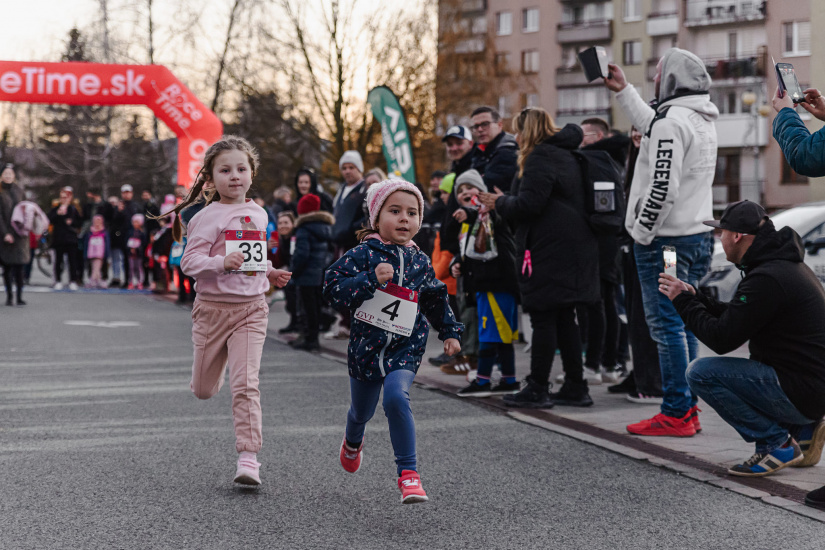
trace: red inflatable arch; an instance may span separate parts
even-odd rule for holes
[[[75,62],[51,63],[0,61],[0,101],[35,103],[57,103],[73,105],[146,105],[178,136],[178,183],[187,187],[191,185],[201,166],[204,153],[211,143],[219,139],[223,130],[222,123],[214,113],[203,105],[166,67],[158,65],[122,65]]]

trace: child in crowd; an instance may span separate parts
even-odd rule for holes
[[[104,218],[101,214],[93,216],[91,225],[87,233],[85,246],[86,258],[90,265],[91,271],[89,280],[86,285],[87,288],[105,288],[106,284],[102,277],[102,267],[105,260],[108,259],[110,252],[110,243],[108,231],[106,230]]]
[[[449,306],[446,286],[436,279],[428,257],[411,241],[422,223],[424,200],[419,190],[407,181],[392,179],[371,186],[366,195],[370,224],[356,234],[361,243],[348,251],[327,270],[323,295],[339,311],[348,309],[351,313],[351,330],[348,356],[351,402],[339,457],[344,470],[355,473],[361,465],[365,426],[374,413],[383,387],[383,407],[388,420],[403,503],[428,501],[417,470],[414,422],[409,401],[409,391],[425,350],[429,329],[428,319],[439,332],[439,337],[444,343],[444,352],[452,356],[460,350],[459,340],[463,327],[455,318]]]
[[[144,222],[144,218],[143,214],[134,214],[131,219],[132,227],[127,237],[127,246],[129,258],[128,289],[143,289],[144,270],[143,266],[145,249],[147,241],[146,234],[143,228]]]
[[[515,260],[515,243],[511,231],[495,211],[488,211],[477,206],[477,194],[488,191],[478,171],[471,169],[461,174],[456,180],[458,202],[460,207],[454,214],[458,220],[473,227],[477,220],[489,219],[497,252],[494,258],[483,260],[471,258],[468,250],[462,250],[463,256],[453,263],[452,272],[455,277],[464,275],[465,291],[475,296],[478,319],[479,353],[477,376],[468,386],[458,391],[460,397],[482,397],[517,393],[521,387],[516,378],[514,340],[518,339],[518,284]],[[497,358],[501,367],[502,379],[496,386],[491,385],[491,374]]]
[[[324,279],[324,269],[329,264],[332,239],[332,229],[335,219],[332,214],[320,210],[321,204],[320,196],[306,193],[298,202],[297,207],[298,217],[294,233],[295,246],[291,259],[292,282],[296,285],[300,299],[301,309],[305,323],[304,339],[293,346],[306,351],[320,351],[318,336],[321,316],[322,296],[322,287]]]
[[[277,217],[277,240],[273,239],[269,244],[270,248],[276,248],[276,252],[267,254],[275,268],[290,267],[291,255],[291,250],[293,246],[293,234],[295,222],[295,216],[290,209],[279,213]],[[297,290],[293,280],[283,288],[285,300],[285,308],[290,317],[287,326],[278,329],[278,334],[284,334],[298,332],[301,326],[301,317],[298,304]]]
[[[263,269],[247,272],[259,249],[263,259],[265,242],[254,239],[254,228],[266,228],[267,214],[246,196],[259,166],[258,153],[244,138],[225,136],[206,150],[202,168],[186,199],[172,210],[178,214],[204,194],[206,206],[191,218],[187,227],[188,240],[181,262],[182,271],[196,279],[197,296],[192,310],[194,358],[190,388],[198,399],[207,399],[217,394],[223,384],[225,370],[228,365],[238,460],[234,482],[255,486],[261,483],[257,456],[262,444],[262,419],[258,384],[260,363],[268,320],[268,308],[264,296],[270,285],[283,287],[291,277],[288,272],[274,269],[267,261]],[[233,242],[226,239],[226,234],[243,236],[238,250],[227,252]],[[173,234],[180,239],[180,216],[175,216]],[[251,251],[245,255],[243,244]]]

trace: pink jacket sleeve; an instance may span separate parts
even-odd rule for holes
[[[181,268],[185,274],[196,279],[203,278],[214,278],[225,272],[223,255],[210,256],[214,244],[218,239],[219,227],[201,223],[202,219],[193,218],[187,228],[188,235],[185,249],[181,261]]]

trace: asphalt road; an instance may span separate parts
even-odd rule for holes
[[[748,498],[534,427],[435,391],[414,387],[411,393],[417,425],[420,472],[430,503],[401,506],[386,422],[380,407],[367,429],[364,465],[354,476],[343,471],[337,459],[348,403],[348,381],[345,366],[315,355],[298,353],[272,340],[266,344],[261,376],[265,439],[261,454],[263,486],[253,491],[233,485],[235,456],[228,387],[210,401],[195,400],[188,388],[191,355],[189,311],[146,295],[65,293],[29,294],[26,308],[0,308],[0,549],[151,548],[190,549],[279,548],[426,548],[705,549],[818,548],[825,538],[825,525]]]

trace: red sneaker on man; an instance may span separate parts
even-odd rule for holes
[[[635,424],[631,424],[627,426],[627,431],[635,435],[656,436],[690,437],[696,434],[696,430],[691,415],[690,411],[681,418],[667,416],[661,413],[656,415],[652,418]]]
[[[358,448],[354,449],[348,446],[346,442],[346,437],[343,438],[339,456],[342,467],[348,472],[353,473],[357,472],[360,467],[363,455],[362,449],[364,444],[363,440]]]
[[[429,501],[428,498],[422,487],[419,475],[417,472],[410,470],[403,470],[401,476],[398,480],[398,486],[402,494],[401,502],[404,504],[409,504]]]
[[[693,425],[696,432],[697,433],[701,432],[702,428],[699,419],[698,414],[702,410],[698,408],[698,404],[689,410],[688,414],[691,415]]]

